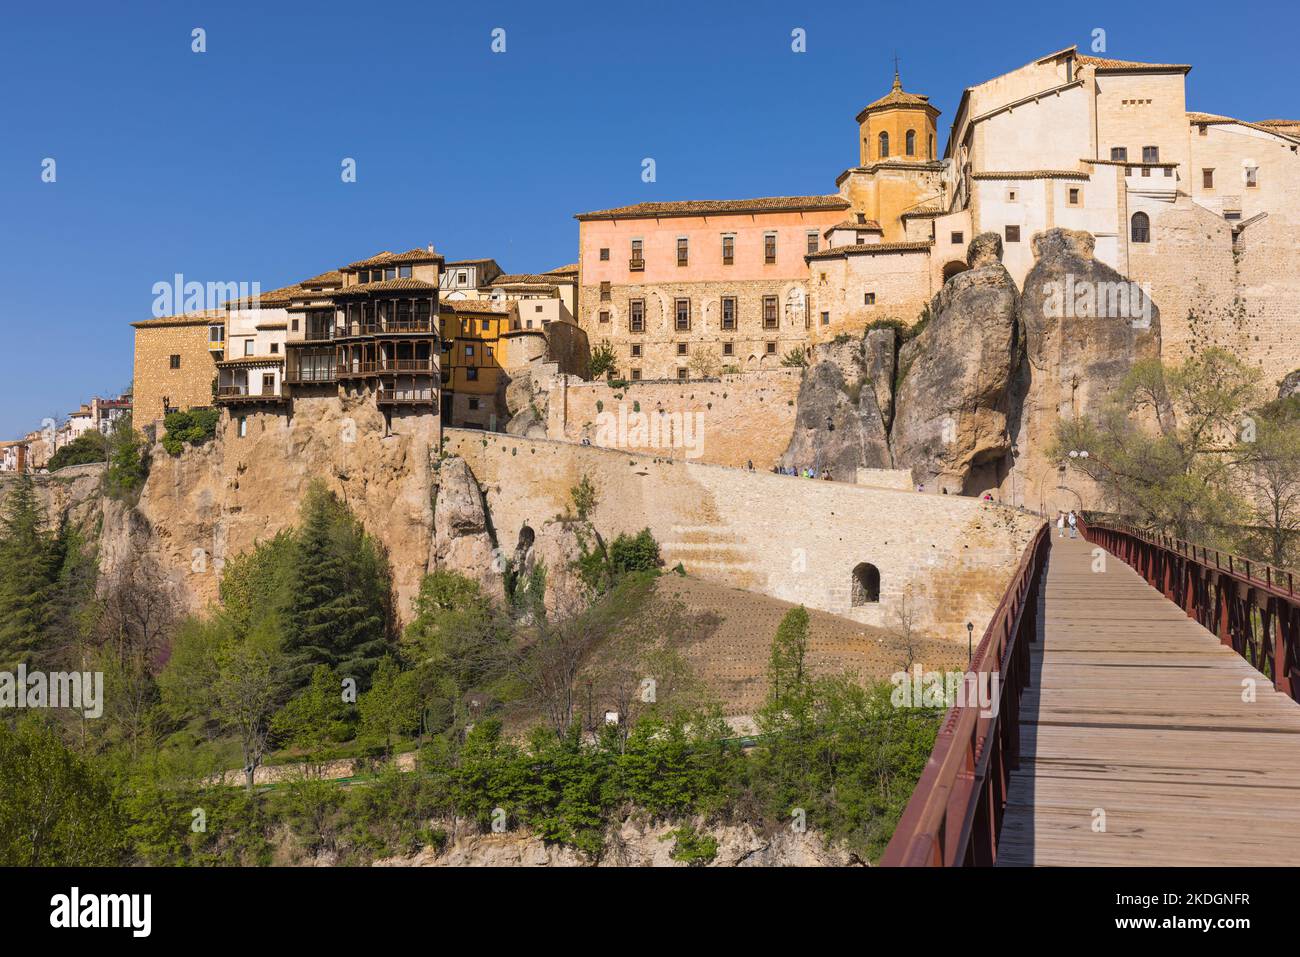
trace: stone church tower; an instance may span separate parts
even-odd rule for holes
[[[928,96],[904,91],[897,69],[890,92],[866,106],[855,118],[859,126],[859,165],[846,171],[836,180],[841,195],[851,203],[856,221],[878,225],[882,242],[890,243],[928,239],[929,223],[911,223],[907,220],[932,216],[940,207],[944,192],[941,180],[942,165],[937,161],[936,120],[940,112],[930,104]]]

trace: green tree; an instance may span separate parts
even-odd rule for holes
[[[133,502],[142,489],[147,476],[149,463],[146,443],[143,437],[134,430],[129,414],[116,422],[109,438],[107,454],[109,463],[103,479],[104,492],[111,498]]]
[[[57,733],[33,720],[25,720],[14,730],[0,723],[0,865],[8,867],[56,866],[71,867],[109,866],[124,863],[123,821],[117,800],[107,781],[83,758],[71,751],[60,741]]]
[[[597,488],[588,474],[584,473],[576,486],[570,488],[570,495],[576,517],[581,521],[587,520],[598,504],[599,500]]]
[[[53,540],[47,529],[44,511],[37,499],[31,476],[23,474],[5,499],[0,518],[0,670],[13,671],[19,663],[29,662],[40,646],[50,615],[50,603],[55,593],[58,565]]]
[[[374,674],[370,690],[363,694],[359,701],[363,732],[366,736],[383,741],[386,754],[391,754],[393,738],[412,733],[419,727],[421,704],[416,673],[408,671],[402,672],[392,657],[385,657],[380,662]]]
[[[633,536],[623,532],[615,538],[608,549],[610,569],[615,578],[634,572],[656,570],[661,563],[659,545],[647,527]]]
[[[363,689],[381,658],[391,650],[391,591],[389,567],[382,551],[340,500],[318,483],[310,489],[304,502],[302,526],[296,537],[289,600],[284,619],[285,649],[292,661],[295,685],[304,685],[316,664],[325,664],[342,677],[353,677]]]
[[[308,685],[288,702],[272,719],[271,727],[274,734],[291,746],[302,751],[306,759],[310,775],[319,778],[322,772],[321,753],[329,744],[346,740],[352,734],[351,721],[353,710],[343,698],[342,682],[327,666],[319,665],[314,668]]]
[[[278,620],[288,606],[299,552],[292,531],[282,531],[267,541],[259,542],[252,550],[227,559],[223,567],[219,593],[222,605],[228,619],[237,632],[245,633],[256,623],[268,618]]]
[[[768,667],[769,703],[775,710],[788,711],[803,701],[809,690],[810,678],[806,670],[809,618],[806,608],[801,605],[789,610],[782,618],[772,645]]]
[[[71,442],[61,447],[52,455],[47,464],[47,468],[51,473],[62,468],[75,465],[105,462],[108,456],[108,442],[98,430],[90,430],[79,436]]]
[[[603,377],[612,378],[618,375],[618,363],[617,354],[612,344],[608,340],[604,340],[592,350],[589,365],[590,375],[593,380]]]

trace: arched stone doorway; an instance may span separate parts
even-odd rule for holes
[[[856,565],[852,572],[851,591],[851,605],[855,607],[873,603],[878,603],[880,599],[880,570],[874,565],[866,562]]]

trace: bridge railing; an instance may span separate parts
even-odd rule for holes
[[[1132,566],[1143,578],[1272,681],[1276,690],[1300,701],[1300,584],[1295,573],[1186,541],[1118,523],[1083,522],[1084,537]]]
[[[1030,642],[1035,641],[1038,618],[1038,599],[1051,541],[1048,526],[1042,526],[1022,555],[1013,579],[989,623],[967,673],[966,688],[998,678],[996,707],[983,708],[969,696],[955,703],[944,715],[932,753],[881,861],[882,866],[952,866],[993,864],[1003,816],[1010,773],[1018,766],[1020,693],[1030,680]]]

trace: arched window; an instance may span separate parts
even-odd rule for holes
[[[878,139],[879,148],[878,151],[878,158],[883,159],[889,157],[889,137],[887,132],[880,132]]]
[[[907,130],[905,138],[905,151],[907,156],[915,156],[916,144],[916,135],[914,130]]]
[[[935,157],[935,150],[934,135],[930,134],[928,138],[928,149],[927,158],[933,160]]]
[[[869,563],[860,563],[853,569],[851,588],[851,605],[855,607],[870,603],[878,603],[880,599],[880,573],[877,567]]]
[[[1135,243],[1148,243],[1150,240],[1150,226],[1149,217],[1146,213],[1138,211],[1131,217],[1131,240]]]

